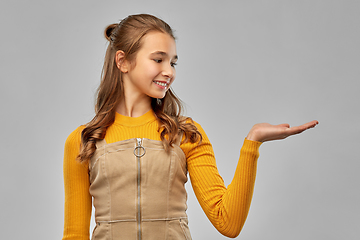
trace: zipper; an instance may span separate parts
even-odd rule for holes
[[[137,214],[138,234],[138,240],[142,240],[141,235],[141,160],[140,162],[141,157],[145,154],[145,150],[143,146],[140,144],[142,144],[142,140],[141,138],[137,138],[137,145],[134,150],[134,154],[137,158]],[[141,150],[143,150],[143,153],[141,153]]]

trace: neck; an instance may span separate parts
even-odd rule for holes
[[[117,107],[116,110],[119,114],[130,117],[139,117],[143,115],[148,112],[151,108],[151,99],[150,97],[146,95],[142,95],[128,94],[124,93],[124,95]]]

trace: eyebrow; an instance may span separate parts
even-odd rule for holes
[[[167,56],[169,55],[165,52],[161,51],[157,51],[151,54],[152,55],[156,55]],[[178,55],[175,55],[174,58],[176,60],[178,60]]]

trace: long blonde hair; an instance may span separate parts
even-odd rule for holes
[[[107,128],[114,122],[115,116],[115,110],[123,93],[123,87],[122,74],[116,66],[115,55],[118,50],[122,50],[125,54],[125,59],[131,62],[135,60],[136,54],[141,47],[142,43],[142,38],[148,33],[152,31],[156,31],[168,34],[175,39],[171,27],[164,21],[154,16],[146,14],[140,14],[136,15],[131,15],[124,19],[118,24],[111,24],[105,30],[104,34],[109,43],[106,53],[101,78],[102,80],[97,91],[97,99],[95,107],[95,117],[86,125],[81,134],[81,150],[78,159],[80,162],[87,161],[94,153],[96,149],[96,141],[103,139],[105,136]],[[182,105],[181,101],[170,88],[166,93],[164,99],[158,99],[152,98],[151,102],[151,106],[158,120],[160,137],[167,152],[175,142],[180,132],[184,132],[185,140],[193,143],[202,140],[202,136],[190,118],[182,116]]]

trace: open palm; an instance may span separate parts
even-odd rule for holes
[[[306,130],[315,127],[318,123],[319,122],[315,120],[299,126],[292,127],[288,124],[270,125],[272,124],[267,123],[263,123],[255,124],[250,131],[247,137],[248,140],[263,142],[275,140],[285,139],[289,136],[301,133]]]

